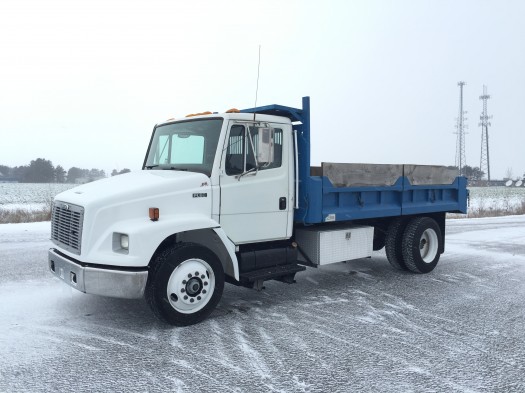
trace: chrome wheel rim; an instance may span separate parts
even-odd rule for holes
[[[167,298],[171,306],[178,312],[188,314],[197,312],[206,306],[211,299],[215,286],[215,276],[211,267],[206,261],[195,258],[182,261],[173,271],[169,279],[167,287]]]
[[[419,242],[419,247],[420,253],[422,260],[426,263],[431,263],[435,258],[438,252],[438,238],[437,234],[434,230],[429,228],[430,229],[425,230],[422,235]]]

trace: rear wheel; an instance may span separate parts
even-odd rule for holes
[[[436,266],[439,260],[442,243],[442,237],[440,228],[436,221],[428,217],[418,217],[409,222],[404,233],[402,242],[403,246],[403,258],[407,268],[411,271],[417,273],[427,273],[433,270]]]
[[[386,233],[385,246],[386,255],[389,262],[393,267],[399,270],[407,270],[407,267],[403,259],[403,255],[402,244],[403,235],[406,225],[406,220],[402,218],[398,218],[393,221],[389,226]]]
[[[198,323],[207,317],[217,305],[222,295],[224,284],[224,274],[221,262],[213,252],[206,248],[192,243],[183,243],[166,250],[154,259],[145,292],[147,302],[154,313],[158,318],[172,325],[183,326]]]

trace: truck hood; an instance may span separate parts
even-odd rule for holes
[[[56,196],[54,200],[75,204],[87,208],[96,205],[106,206],[140,200],[153,198],[157,200],[161,200],[170,195],[186,192],[194,192],[197,188],[198,192],[207,192],[210,188],[210,179],[203,174],[191,172],[167,170],[151,170],[147,171],[137,171],[111,177],[82,185],[63,192]]]
[[[209,178],[200,173],[166,170],[150,170],[133,172],[89,183],[66,191],[57,195],[54,201],[57,206],[68,209],[69,204],[83,207],[81,241],[82,247],[81,256],[71,254],[72,257],[95,263],[142,266],[146,265],[150,256],[146,259],[140,252],[157,246],[165,238],[157,239],[153,242],[144,238],[144,233],[154,228],[158,231],[158,237],[164,235],[162,228],[166,226],[173,228],[186,221],[195,222],[198,218],[211,221],[212,191]],[[115,234],[128,234],[131,243],[129,253],[125,259],[115,249]],[[159,208],[160,218],[158,223],[150,220],[148,208]]]

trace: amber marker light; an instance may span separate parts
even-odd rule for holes
[[[212,112],[208,111],[204,112],[191,114],[186,115],[186,117],[192,117],[196,116],[207,115],[212,114]]]
[[[152,221],[158,221],[159,219],[159,208],[149,208],[149,217],[151,220]]]

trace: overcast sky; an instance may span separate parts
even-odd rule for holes
[[[232,107],[243,108],[254,106],[258,49],[262,45],[258,104],[301,105],[301,96],[310,95],[312,110],[312,164],[327,162],[454,164],[456,145],[455,125],[458,114],[459,80],[466,81],[464,106],[467,113],[466,164],[480,166],[481,129],[478,125],[482,107],[479,99],[484,84],[488,86],[488,110],[493,117],[490,132],[491,178],[502,178],[510,169],[515,177],[525,172],[525,45],[525,1],[421,1],[382,0],[342,1],[149,1],[0,0],[0,164],[12,166],[27,165],[33,158],[45,158],[66,167],[140,170],[153,126],[166,119],[208,110],[221,112]]]

